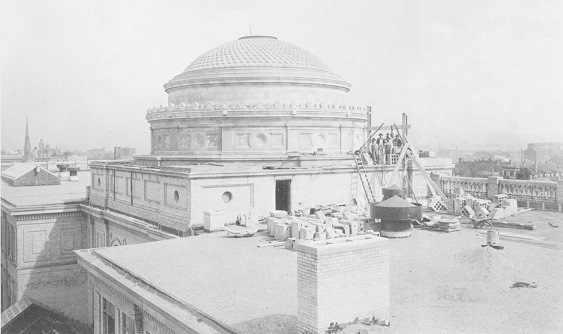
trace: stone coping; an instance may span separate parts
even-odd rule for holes
[[[296,244],[295,243],[294,250],[314,255],[322,255],[346,252],[384,246],[388,247],[389,239],[371,235],[363,235],[361,236],[355,236],[326,240],[322,240],[304,243]]]

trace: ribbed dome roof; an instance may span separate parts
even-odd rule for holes
[[[281,68],[294,68],[316,70],[332,73],[326,65],[308,51],[289,43],[281,41],[274,37],[264,36],[249,36],[224,44],[205,53],[196,59],[185,69],[183,73],[203,70],[227,68],[254,67]]]

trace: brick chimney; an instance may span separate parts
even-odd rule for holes
[[[342,323],[353,321],[357,318],[361,319],[374,317],[381,323],[389,324],[390,297],[389,292],[389,251],[387,239],[369,235],[352,237],[298,244],[294,248],[297,252],[297,283],[298,303],[297,307],[298,327],[298,333],[325,333],[330,324],[335,322]]]

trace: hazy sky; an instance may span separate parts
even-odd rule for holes
[[[411,134],[417,147],[437,146],[441,141],[446,147],[519,149],[529,142],[563,141],[563,1],[448,1],[290,1],[145,1],[82,1],[72,0],[41,1],[1,0],[1,138],[3,147],[22,149],[24,144],[25,116],[29,116],[32,146],[36,146],[41,138],[52,145],[74,149],[121,146],[136,147],[139,153],[149,153],[149,126],[145,119],[146,110],[153,105],[167,104],[162,85],[185,69],[196,57],[210,49],[249,34],[250,26],[254,35],[270,35],[307,49],[352,84],[350,96],[355,105],[371,105],[375,113],[374,123],[400,122],[402,112],[406,112],[413,127]]]

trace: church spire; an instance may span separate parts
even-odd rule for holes
[[[23,162],[28,162],[33,161],[33,154],[31,149],[31,145],[29,137],[28,119],[26,116],[26,129],[25,142],[24,151]]]

